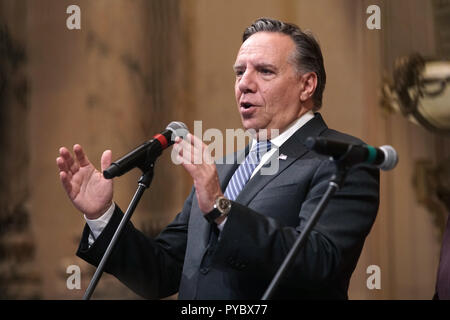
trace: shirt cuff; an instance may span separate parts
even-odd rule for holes
[[[92,245],[107,225],[113,214],[115,209],[115,204],[113,201],[113,203],[103,215],[98,218],[93,220],[89,219],[88,219],[85,214],[84,217],[91,231],[89,235],[88,240],[89,245]]]
[[[227,220],[227,217],[225,217],[225,219],[216,227],[218,228],[221,233]]]

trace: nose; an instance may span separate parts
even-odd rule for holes
[[[239,90],[243,93],[252,93],[256,92],[256,84],[252,70],[247,69],[238,80],[238,86]]]

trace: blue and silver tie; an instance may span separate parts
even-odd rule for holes
[[[247,182],[250,178],[252,174],[255,169],[259,164],[263,155],[271,149],[271,144],[270,140],[265,140],[257,143],[255,147],[251,149],[244,162],[238,168],[233,175],[229,182],[224,194],[225,197],[231,200],[235,200],[244,187]]]

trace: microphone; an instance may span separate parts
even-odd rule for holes
[[[189,131],[187,127],[183,122],[175,121],[169,124],[164,131],[156,135],[150,140],[139,146],[110,165],[107,169],[103,171],[103,176],[107,179],[111,179],[117,176],[121,176],[135,167],[139,167],[144,171],[145,166],[153,162],[161,155],[162,151],[173,144],[176,136],[185,137]]]
[[[314,137],[308,137],[305,143],[308,149],[315,151],[320,154],[332,156],[334,160],[339,160],[344,158],[353,164],[368,164],[373,165],[385,171],[393,169],[398,164],[398,156],[396,151],[392,146],[386,145],[376,148],[372,146],[364,144],[352,144],[320,137],[312,138]]]

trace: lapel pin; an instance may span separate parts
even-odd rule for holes
[[[286,160],[287,158],[287,156],[283,154],[282,153],[279,157],[280,160]]]

